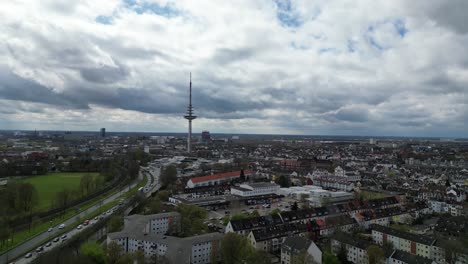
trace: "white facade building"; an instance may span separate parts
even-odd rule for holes
[[[275,194],[280,188],[280,186],[274,183],[252,183],[248,184],[242,184],[238,186],[231,187],[231,194],[243,197],[247,197],[264,195]]]
[[[142,251],[147,258],[155,255],[164,256],[172,263],[193,264],[191,263],[201,264],[210,263],[214,260],[219,259],[219,244],[224,235],[220,233],[213,233],[183,238],[164,235],[172,229],[170,228],[180,229],[180,215],[177,213],[166,213],[145,216],[139,215],[134,215],[125,218],[124,224],[124,228],[121,232],[109,233],[107,239],[107,244],[114,242],[121,246],[124,252],[133,252]]]

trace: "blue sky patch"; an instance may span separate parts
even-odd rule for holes
[[[95,18],[95,21],[98,23],[107,25],[112,24],[113,20],[113,17],[109,16],[105,16],[101,15]]]
[[[148,13],[166,17],[167,18],[171,18],[180,15],[180,12],[172,5],[171,4],[161,5],[157,3],[142,1],[143,2],[138,2],[135,0],[123,0],[124,4],[127,8],[132,10],[138,14]]]
[[[398,19],[393,23],[395,27],[395,28],[400,36],[400,37],[404,38],[408,31],[408,30],[405,25],[404,21],[400,19]]]
[[[302,22],[298,14],[294,11],[290,0],[273,0],[275,3],[277,7],[277,18],[280,22],[281,25],[285,27],[292,27],[296,28],[302,25]]]

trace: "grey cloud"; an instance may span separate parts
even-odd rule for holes
[[[55,92],[51,89],[37,83],[33,81],[22,78],[10,72],[9,70],[2,68],[0,71],[0,98],[11,100],[32,102],[49,104],[63,107],[66,106],[74,108],[88,108],[87,104],[83,103],[78,100],[72,98],[68,98],[65,94]]]
[[[213,61],[220,64],[228,64],[233,62],[242,60],[250,58],[254,53],[255,52],[251,49],[244,48],[240,49],[233,49],[221,48],[223,49],[218,49],[213,56]]]
[[[338,110],[335,116],[338,120],[340,120],[352,122],[365,122],[369,120],[369,113],[367,109],[363,108],[344,108],[339,110]]]
[[[429,11],[429,15],[439,24],[445,27],[448,27],[461,34],[465,34],[468,33],[468,1],[464,0],[439,0],[436,4],[432,6],[437,8],[434,8]]]
[[[116,82],[125,79],[129,74],[129,70],[125,67],[119,63],[115,63],[117,67],[107,66],[109,65],[104,65],[100,67],[90,68],[86,68],[80,69],[80,73],[83,78],[88,81],[91,82],[107,84]]]

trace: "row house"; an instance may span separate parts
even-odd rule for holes
[[[334,255],[338,255],[341,250],[345,250],[347,260],[352,263],[361,264],[366,264],[370,261],[367,252],[367,248],[373,244],[368,241],[353,237],[346,236],[341,234],[332,237],[330,241],[331,246],[331,250]]]
[[[435,245],[436,240],[432,238],[422,235],[418,235],[387,227],[379,225],[371,225],[372,233],[372,238],[375,243],[382,245],[387,242],[391,243],[395,249],[407,252],[411,254],[421,256],[427,258],[434,259],[434,253],[440,251]]]
[[[303,236],[307,231],[307,226],[304,224],[282,224],[284,225],[273,226],[260,229],[252,230],[247,237],[250,241],[252,246],[257,250],[269,252],[276,252],[280,250],[282,245],[286,238],[290,236],[299,235]]]
[[[355,186],[356,185],[352,182],[347,181],[345,178],[334,176],[325,176],[321,177],[318,177],[313,180],[313,184],[319,186],[323,187],[323,188],[340,190],[349,192],[354,190]]]
[[[434,200],[429,200],[428,202],[430,210],[435,213],[438,213],[443,214],[447,213],[453,216],[460,216],[464,214],[464,209],[463,204],[454,202],[450,202]]]
[[[247,235],[253,230],[260,229],[272,226],[280,225],[284,223],[282,219],[279,214],[271,215],[255,217],[246,219],[236,220],[231,220],[227,225],[225,229],[225,233],[233,232],[242,235]]]

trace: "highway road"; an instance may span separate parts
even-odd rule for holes
[[[0,263],[6,263],[21,256],[26,254],[31,248],[35,248],[39,246],[41,242],[47,239],[51,240],[57,236],[57,234],[60,230],[59,225],[53,226],[53,230],[50,232],[46,231],[36,236],[12,249],[0,256]],[[111,202],[119,198],[130,189],[136,186],[139,182],[136,182],[130,185],[123,188],[118,192],[87,209],[72,217],[63,222],[66,226],[71,225],[79,219],[86,220],[83,217],[97,210],[102,206]],[[33,258],[21,258],[19,263],[26,263],[30,262]],[[150,173],[145,176],[149,178],[144,188],[150,187],[151,177]],[[74,235],[81,230],[74,229],[70,231],[68,237]],[[54,246],[57,246],[57,243],[53,243]],[[33,256],[34,258],[36,253],[35,252]]]

